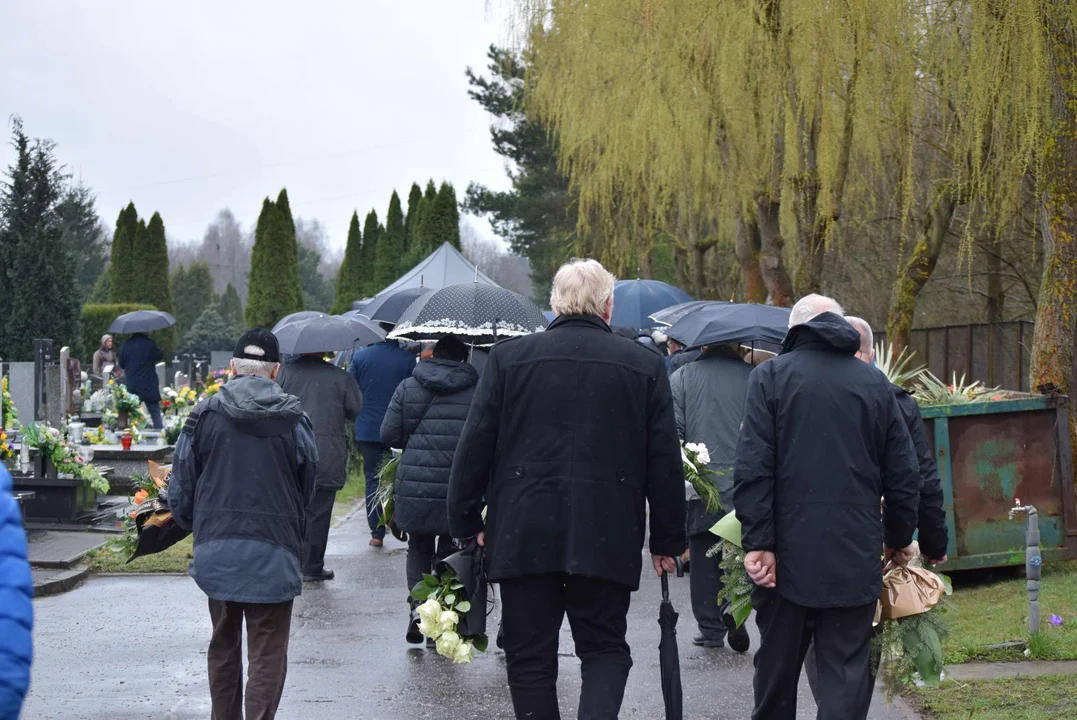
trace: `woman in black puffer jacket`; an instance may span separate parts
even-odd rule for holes
[[[450,335],[437,342],[432,359],[419,362],[412,374],[398,386],[391,400],[381,428],[382,442],[391,447],[405,449],[396,475],[395,496],[395,521],[400,530],[409,534],[406,573],[409,592],[422,578],[423,573],[432,573],[434,563],[452,553],[447,516],[447,495],[449,478],[457,445],[466,420],[478,377],[477,370],[467,363],[469,349],[457,337]],[[406,640],[417,644],[423,641],[414,604],[409,595],[412,610]]]

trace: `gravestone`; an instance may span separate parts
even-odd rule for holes
[[[189,378],[185,373],[177,371],[174,375],[174,388],[178,389],[189,386]]]
[[[66,415],[70,401],[71,388],[69,387],[67,367],[70,356],[70,348],[65,346],[60,349],[59,356],[59,367],[61,371],[59,375],[59,394],[52,397],[53,404],[60,408],[61,416]],[[60,425],[54,425],[54,427],[60,427]]]
[[[62,371],[60,365],[51,364],[44,367],[45,402],[42,409],[42,419],[55,428],[64,428],[65,422],[66,398],[62,391],[62,382],[66,373]]]
[[[210,366],[213,371],[229,368],[232,357],[232,351],[212,351],[211,354]]]
[[[167,382],[166,364],[163,362],[158,362],[155,367],[157,375],[159,388],[162,388],[166,386]]]
[[[18,422],[24,426],[34,421],[34,362],[26,362],[13,362],[8,364],[9,389],[12,401],[18,412]]]

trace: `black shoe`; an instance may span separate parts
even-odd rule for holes
[[[748,651],[750,647],[750,637],[746,626],[742,624],[738,629],[737,625],[731,614],[725,614],[723,618],[728,630],[727,637],[730,648],[736,652],[740,653],[744,653]]]
[[[323,569],[320,573],[312,574],[304,574],[303,579],[304,582],[315,582],[331,580],[335,577],[335,573],[331,570]]]
[[[497,632],[495,640],[495,644],[498,649],[504,649],[504,638],[503,625],[499,623]]]
[[[422,644],[424,637],[419,629],[420,620],[418,614],[412,610],[410,617],[406,637],[407,642],[411,644]]]
[[[436,649],[436,641],[430,638],[426,638],[426,648],[429,649]]]
[[[698,635],[694,636],[692,641],[694,645],[706,648],[724,648],[724,641],[720,639],[714,639],[708,638],[699,633]]]

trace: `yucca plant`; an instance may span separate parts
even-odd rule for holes
[[[895,357],[893,345],[880,341],[876,346],[875,351],[876,365],[888,378],[892,383],[901,387],[907,387],[920,377],[922,373],[926,370],[926,366],[920,365],[914,368],[910,368],[912,358],[915,353],[910,351],[905,346]]]
[[[925,370],[920,374],[918,382],[920,386],[914,396],[921,406],[928,406],[954,404],[964,404],[982,401],[987,396],[997,392],[1000,388],[987,388],[979,381],[967,383],[965,374],[959,379],[953,373],[951,385],[946,384],[930,372]]]

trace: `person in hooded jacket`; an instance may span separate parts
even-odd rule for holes
[[[101,377],[105,366],[115,366],[116,361],[115,354],[113,347],[113,339],[111,335],[106,334],[102,336],[99,349],[94,352],[92,359],[92,374],[97,377]]]
[[[320,352],[300,356],[284,364],[277,381],[285,392],[298,397],[313,426],[319,457],[316,480],[316,493],[307,518],[307,530],[302,559],[303,580],[308,582],[330,580],[334,578],[334,572],[323,567],[336,493],[347,483],[348,430],[363,406],[358,384],[348,373],[326,361]]]
[[[301,593],[300,561],[308,509],[314,496],[318,453],[312,425],[297,397],[285,393],[275,381],[281,364],[277,339],[266,329],[253,329],[242,335],[233,353],[232,378],[214,396],[196,406],[187,419],[177,442],[167,500],[176,525],[193,532],[194,551],[189,573],[208,598],[213,630],[207,656],[213,720],[270,720],[275,717],[284,687],[293,600]],[[249,672],[245,694],[243,685],[242,638],[245,623]]]
[[[466,345],[452,334],[436,342],[431,359],[420,362],[410,377],[401,382],[394,392],[381,428],[382,443],[404,451],[395,484],[395,521],[401,531],[408,533],[406,580],[409,591],[434,569],[434,564],[452,553],[452,539],[449,535],[447,508],[448,484],[456,448],[465,423],[478,379],[478,372],[467,362],[469,353]],[[410,616],[406,637],[408,642],[415,644],[423,642],[415,603],[409,594]]]
[[[20,510],[12,494],[12,480],[4,465],[0,462],[0,718],[18,718],[24,699],[29,687],[32,656],[33,609],[32,604],[33,591],[30,567],[27,560],[27,541]]]
[[[780,356],[755,367],[749,378],[745,414],[734,467],[734,503],[741,526],[746,569],[754,584],[752,599],[762,642],[755,656],[755,720],[793,720],[796,716],[797,685],[808,646],[814,642],[818,668],[818,718],[848,720],[858,716],[865,675],[869,673],[872,623],[882,584],[881,553],[907,563],[917,519],[920,479],[915,450],[887,378],[857,358],[861,336],[843,317],[841,307],[831,299],[809,294],[794,306]],[[880,496],[886,500],[880,513]]]

